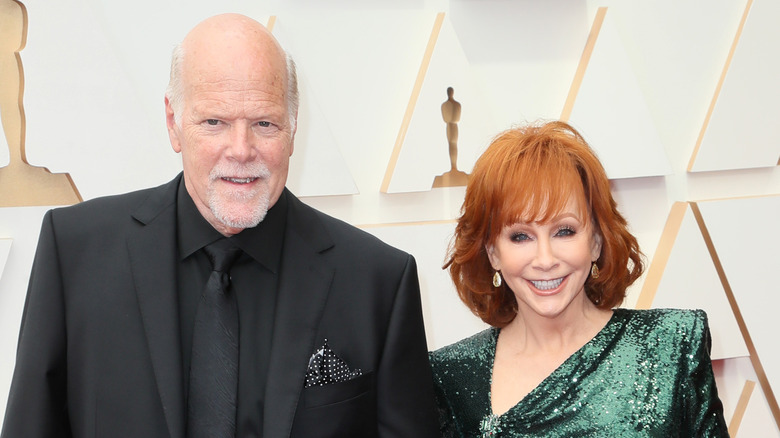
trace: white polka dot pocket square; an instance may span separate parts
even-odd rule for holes
[[[310,358],[305,379],[305,387],[317,386],[321,386],[350,380],[362,375],[361,369],[350,370],[346,363],[329,347],[327,339],[325,339],[323,346],[317,350]]]

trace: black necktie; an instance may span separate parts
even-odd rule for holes
[[[229,290],[230,279],[228,270],[240,253],[240,249],[233,246],[229,239],[220,239],[204,248],[212,264],[213,270],[209,277],[196,313],[193,335],[189,382],[187,437],[192,438],[234,438],[236,433],[235,424],[238,375],[238,337],[239,333],[237,304],[235,294]]]

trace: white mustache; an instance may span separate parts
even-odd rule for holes
[[[213,181],[224,178],[247,179],[266,179],[270,177],[271,173],[267,166],[261,162],[256,162],[248,164],[232,163],[218,163],[210,172],[209,177],[211,181]]]

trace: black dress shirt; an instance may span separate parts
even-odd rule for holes
[[[256,227],[244,230],[229,239],[244,251],[231,268],[231,286],[236,294],[239,312],[239,371],[236,437],[262,437],[264,400],[269,361],[281,255],[287,214],[286,197],[284,193],[268,212],[264,220]],[[177,207],[178,243],[179,258],[177,291],[179,298],[180,323],[185,397],[188,386],[193,327],[196,310],[211,270],[211,266],[203,247],[223,237],[203,218],[186,190],[183,178],[178,191]]]

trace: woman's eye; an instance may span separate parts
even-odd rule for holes
[[[566,226],[561,228],[556,232],[556,236],[563,237],[573,236],[576,233],[574,229],[568,226]]]
[[[525,241],[530,240],[530,237],[525,233],[521,233],[517,232],[519,233],[512,233],[510,236],[510,240],[514,242],[521,242]]]

